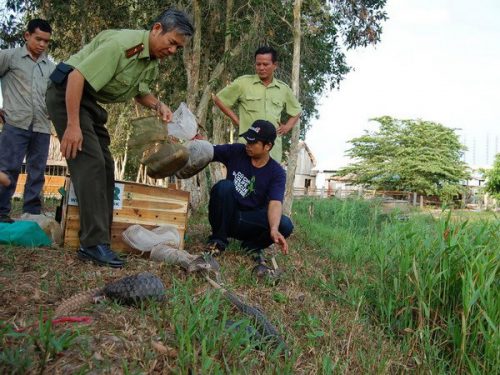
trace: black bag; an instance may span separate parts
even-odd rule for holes
[[[55,70],[51,73],[50,78],[51,81],[56,84],[63,84],[65,81],[68,75],[74,68],[71,66],[62,62],[56,66]]]

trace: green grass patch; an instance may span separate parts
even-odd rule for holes
[[[368,202],[359,200],[305,199],[296,202],[294,208],[296,222],[301,229],[301,242],[314,244],[320,254],[329,256],[333,260],[342,262],[346,268],[346,288],[340,293],[341,277],[331,277],[322,282],[313,282],[320,285],[323,297],[342,298],[353,304],[362,295],[367,301],[364,312],[368,318],[383,327],[387,335],[403,342],[417,369],[455,373],[495,373],[500,366],[500,337],[499,332],[500,312],[499,279],[500,241],[500,221],[495,216],[470,220],[462,215],[456,217],[448,212],[435,219],[425,215],[410,215],[402,220],[400,214],[383,214],[376,202]]]

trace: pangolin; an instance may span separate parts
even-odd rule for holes
[[[166,289],[161,279],[149,272],[141,273],[125,277],[107,284],[101,288],[95,288],[75,295],[63,301],[55,310],[55,316],[63,316],[86,305],[105,298],[109,298],[123,304],[136,304],[145,299],[151,299],[161,301],[165,299],[165,293]]]

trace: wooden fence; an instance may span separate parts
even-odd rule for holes
[[[46,198],[60,198],[61,196],[59,192],[59,188],[64,187],[65,181],[65,176],[59,176],[45,175],[45,183],[43,189],[43,196]],[[22,197],[23,195],[27,175],[23,173],[19,175],[19,176],[15,192],[13,197]]]
[[[398,191],[391,191],[373,190],[360,188],[344,189],[333,189],[323,188],[319,189],[309,188],[294,188],[294,196],[297,197],[307,196],[325,198],[333,197],[341,199],[359,197],[357,198],[371,199],[378,198],[383,200],[385,205],[391,205],[395,207],[407,206],[432,207],[440,207],[442,203],[438,196],[426,196],[412,192]],[[498,205],[496,201],[486,195],[484,195],[472,201],[466,196],[461,198],[455,202],[456,206],[476,209],[491,208],[496,209]]]

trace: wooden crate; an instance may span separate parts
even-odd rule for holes
[[[65,176],[55,176],[45,174],[45,182],[43,188],[43,195],[45,198],[50,197],[55,197],[60,198],[59,189],[65,185]],[[27,177],[27,174],[19,174],[16,189],[13,197],[23,197],[24,189]]]
[[[113,222],[111,230],[111,249],[123,252],[132,252],[136,251],[123,242],[121,233],[131,225],[138,224],[148,229],[167,224],[175,225],[179,232],[181,240],[180,249],[184,246],[183,240],[187,225],[187,215],[189,199],[189,192],[168,188],[146,185],[132,182],[116,181],[115,186],[115,207],[113,213]],[[65,247],[78,249],[79,245],[79,238],[78,234],[80,226],[79,210],[70,179],[67,177],[65,186],[66,194],[63,202],[62,217]]]

